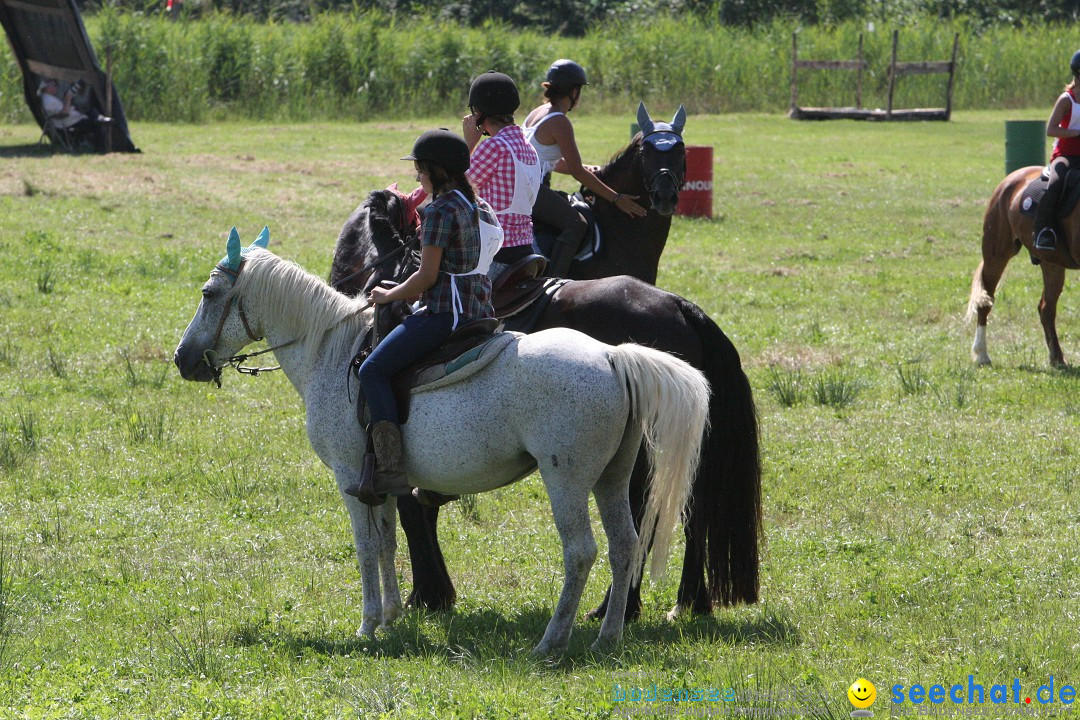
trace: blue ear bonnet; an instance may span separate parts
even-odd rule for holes
[[[685,124],[686,116],[684,108],[680,105],[671,123],[659,122],[653,120],[642,102],[640,102],[637,114],[638,125],[643,133],[643,142],[650,145],[660,152],[667,152],[683,142],[682,133]]]
[[[643,141],[661,152],[667,152],[683,141],[682,136],[675,132],[670,124],[662,122],[655,122],[653,130],[648,134],[643,136]]]
[[[238,274],[245,255],[256,248],[267,248],[269,241],[269,228],[265,226],[256,239],[250,246],[243,248],[237,230],[233,225],[227,243],[227,253],[218,264],[216,268],[234,277]]]

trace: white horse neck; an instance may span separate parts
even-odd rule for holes
[[[291,262],[282,259],[265,250],[257,250],[245,255],[245,265],[233,290],[234,295],[244,301],[245,310],[254,324],[261,328],[270,347],[282,346],[274,351],[275,358],[301,396],[305,396],[312,380],[323,374],[323,368],[343,367],[355,338],[370,325],[371,312],[364,312],[365,301],[350,298],[330,288],[325,282]]]

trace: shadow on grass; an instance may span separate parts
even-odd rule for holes
[[[1023,372],[1035,375],[1044,375],[1061,376],[1072,379],[1080,379],[1080,366],[1073,365],[1061,366],[1052,366],[1048,364],[1041,365],[1037,365],[1029,363],[1023,363],[1017,366],[1017,369]]]
[[[491,659],[526,657],[542,636],[553,611],[548,607],[530,606],[511,616],[492,610],[434,612],[410,609],[390,627],[380,629],[374,641],[352,635],[311,632],[296,628],[275,627],[267,621],[242,627],[232,634],[236,645],[275,648],[293,657],[311,653],[328,656],[370,655],[384,658],[449,657],[464,664],[481,663]],[[601,622],[577,620],[568,650],[551,667],[569,669],[578,664],[620,664],[631,659],[636,663],[654,654],[663,654],[666,648],[691,642],[735,646],[746,644],[794,647],[802,642],[797,628],[788,620],[758,613],[744,617],[726,616],[719,610],[717,615],[670,622],[665,620],[639,620],[626,626],[621,645],[612,654],[594,653],[588,648],[598,635]]]
[[[47,143],[35,143],[30,144],[7,146],[0,146],[0,158],[48,157],[63,152]]]

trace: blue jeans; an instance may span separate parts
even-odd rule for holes
[[[359,381],[369,407],[372,424],[381,421],[398,422],[398,411],[391,384],[391,377],[440,346],[452,332],[453,322],[453,313],[425,314],[410,315],[386,336],[358,369]]]

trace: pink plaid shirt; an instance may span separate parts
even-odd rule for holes
[[[495,211],[504,232],[503,248],[531,244],[533,239],[533,226],[531,216],[504,212],[511,204],[513,198],[515,177],[513,157],[528,165],[539,163],[536,152],[524,137],[520,126],[510,125],[477,146],[472,155],[467,176],[477,192]]]

